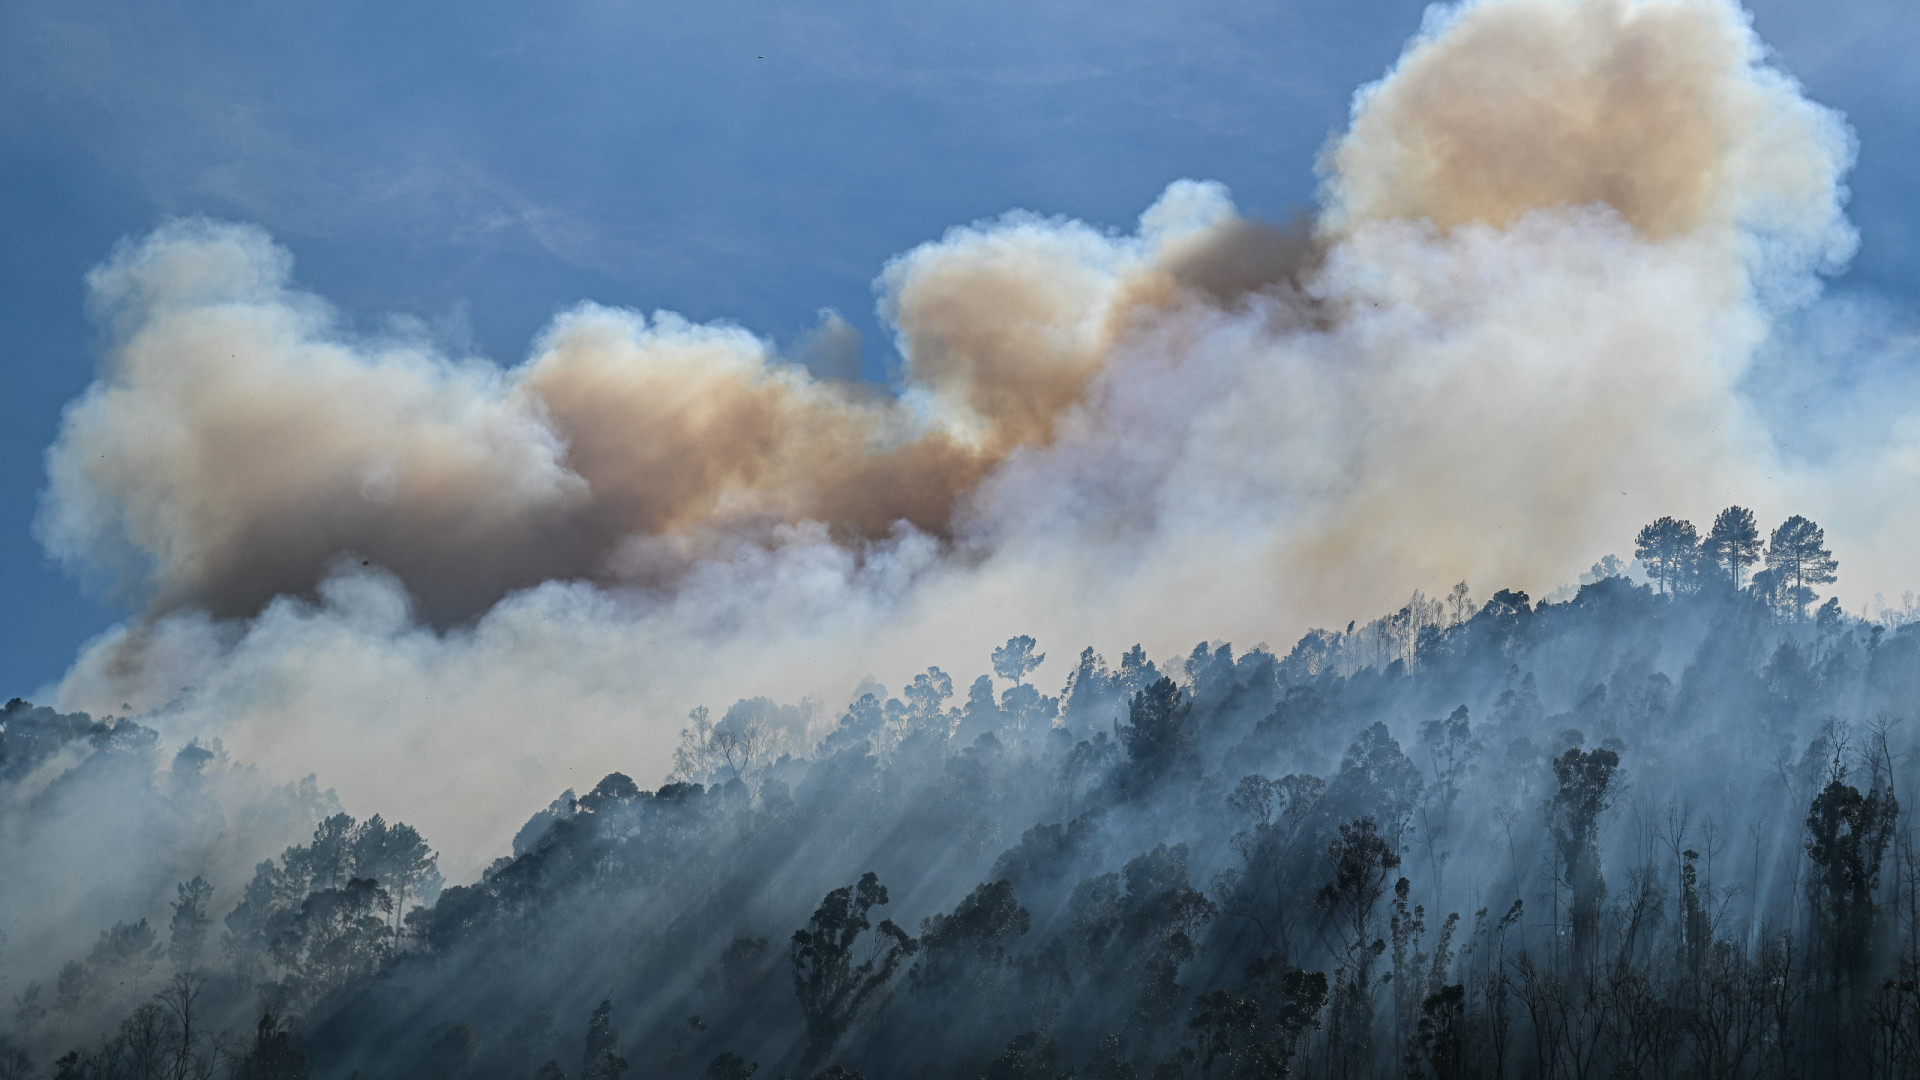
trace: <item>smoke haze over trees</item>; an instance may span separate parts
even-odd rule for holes
[[[302,840],[253,868],[218,863],[227,802],[245,776],[195,744],[158,772],[151,729],[12,703],[1,739],[9,793],[63,758],[21,836],[54,833],[97,852],[125,823],[72,821],[69,807],[109,772],[152,789],[142,839],[170,853],[171,894],[121,898],[116,919],[70,959],[14,942],[6,1076],[232,1076],[495,1077],[1054,1076],[1908,1076],[1919,1070],[1920,856],[1913,827],[1920,622],[1868,623],[1798,589],[1733,584],[1737,564],[1669,543],[1659,587],[1631,582],[1612,559],[1561,603],[1504,590],[1478,603],[1465,588],[1341,631],[1313,630],[1284,653],[1206,642],[1165,663],[1084,650],[1056,694],[1026,683],[1039,642],[1023,634],[998,647],[963,699],[939,667],[916,674],[897,696],[869,681],[836,717],[754,699],[689,715],[671,776],[650,791],[618,771],[536,813],[478,879],[444,887],[433,850],[410,826],[344,814],[311,786],[253,795]],[[1766,560],[1836,570],[1814,523],[1796,516],[1771,533]],[[1694,535],[1692,525],[1662,518],[1640,538]]]
[[[903,361],[888,389],[809,369],[743,328],[589,304],[559,314],[520,365],[504,369],[403,334],[360,335],[294,280],[290,255],[257,228],[192,219],[123,242],[87,279],[106,357],[50,449],[37,534],[53,557],[138,605],[142,615],[88,645],[47,706],[15,700],[0,721],[0,1076],[19,1077],[1014,1077],[1920,1076],[1920,854],[1912,828],[1920,715],[1920,609],[1907,592],[1920,520],[1908,437],[1818,462],[1783,454],[1744,394],[1757,350],[1853,251],[1843,205],[1852,134],[1772,66],[1741,10],[1719,0],[1483,0],[1436,10],[1324,150],[1317,212],[1284,228],[1243,218],[1219,184],[1177,180],[1126,234],[1020,213],[959,227],[888,262],[874,284]]]

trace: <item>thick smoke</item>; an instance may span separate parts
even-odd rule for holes
[[[484,362],[451,360],[415,344],[347,339],[318,300],[291,290],[289,258],[257,229],[187,221],[126,247],[91,277],[92,292],[116,329],[110,373],[73,407],[49,465],[53,480],[42,532],[62,557],[139,576],[157,614],[192,604],[219,616],[251,616],[276,595],[311,593],[339,559],[350,554],[393,571],[437,622],[477,615],[509,591],[553,579],[661,582],[724,539],[759,540],[773,525],[820,521],[844,539],[885,537],[898,521],[937,535],[947,531],[955,498],[1013,446],[1045,436],[1052,414],[1074,398],[1100,353],[1099,317],[1115,290],[1120,252],[1086,230],[1018,226],[954,240],[903,261],[889,303],[915,350],[907,400],[880,399],[837,381],[818,381],[743,330],[585,305],[556,320],[527,364],[504,375]]]
[[[1761,65],[1765,53],[1742,12],[1715,3],[1600,0],[1572,3],[1535,1],[1439,7],[1388,79],[1360,91],[1351,130],[1329,150],[1328,228],[1345,233],[1386,219],[1428,220],[1443,233],[1474,224],[1506,229],[1537,210],[1566,205],[1606,205],[1647,241],[1731,240],[1737,230],[1773,239],[1801,258],[1829,266],[1851,255],[1852,234],[1840,217],[1839,176],[1852,155],[1848,135],[1828,111],[1803,99],[1790,79]]]
[[[356,336],[293,282],[288,254],[250,227],[178,222],[121,248],[90,280],[112,340],[101,378],[71,409],[50,458],[42,537],[70,566],[114,575],[149,614],[89,647],[61,688],[62,707],[155,709],[169,737],[219,733],[236,756],[288,776],[318,768],[349,804],[381,805],[447,847],[455,877],[483,860],[531,808],[621,762],[660,769],[687,708],[753,694],[838,701],[859,678],[964,663],[1016,628],[1062,644],[1140,638],[1157,656],[1219,634],[1250,643],[1392,607],[1458,580],[1539,588],[1566,581],[1653,516],[1709,513],[1736,494],[1767,518],[1823,510],[1822,480],[1784,460],[1737,388],[1774,318],[1852,250],[1841,207],[1852,144],[1843,123],[1766,64],[1743,12],[1720,0],[1490,0],[1435,12],[1394,71],[1356,97],[1351,125],[1326,151],[1323,215],[1292,230],[1243,220],[1218,184],[1175,182],[1128,235],[1019,214],[957,229],[890,262],[876,283],[904,363],[895,395],[812,374],[746,330],[587,304],[556,319],[524,364],[506,371],[416,342]],[[1891,532],[1870,521],[1833,539],[1860,594],[1905,587]],[[1905,499],[1913,478],[1890,468],[1875,499]]]

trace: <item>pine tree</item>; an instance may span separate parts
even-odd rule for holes
[[[180,971],[190,971],[195,967],[211,928],[212,920],[206,909],[213,893],[213,887],[201,877],[197,876],[190,881],[177,885],[177,901],[172,905],[174,914],[170,924],[168,955]]]
[[[1702,547],[1702,554],[1710,564],[1726,567],[1736,588],[1741,587],[1744,569],[1759,561],[1761,554],[1761,538],[1752,510],[1737,506],[1730,506],[1719,513]]]
[[[1699,544],[1696,529],[1691,523],[1668,516],[1663,516],[1640,530],[1636,537],[1635,554],[1663,593],[1677,592],[1682,584],[1690,582],[1697,571],[1699,556]]]
[[[1796,615],[1803,613],[1805,604],[1813,597],[1811,586],[1832,583],[1837,580],[1837,561],[1824,546],[1824,530],[1812,521],[1799,515],[1793,515],[1773,531],[1765,557],[1768,570],[1775,572],[1783,584],[1790,582],[1793,589],[1792,601]]]

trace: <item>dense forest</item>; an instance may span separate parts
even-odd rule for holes
[[[23,941],[0,942],[0,1078],[468,1078],[472,1080],[806,1077],[1152,1080],[1272,1077],[1920,1077],[1920,845],[1904,811],[1919,797],[1920,623],[1912,606],[1851,614],[1817,593],[1839,570],[1817,524],[1795,516],[1764,537],[1750,512],[1730,507],[1706,530],[1666,517],[1639,532],[1632,565],[1610,557],[1550,598],[1456,588],[1365,624],[1310,632],[1285,652],[1204,642],[1173,661],[1081,651],[1056,696],[1028,680],[1044,657],[1031,637],[1012,637],[968,686],[931,667],[893,694],[869,680],[839,714],[757,698],[689,716],[671,776],[650,791],[619,771],[535,814],[478,880],[444,886],[430,840],[402,823],[352,816],[312,781],[276,789],[198,741],[173,748],[139,719],[98,719],[11,702],[0,724],[0,785],[11,851],[93,813],[119,820],[126,850],[91,852],[97,862],[196,867],[125,898],[88,950],[48,964]],[[249,870],[261,836],[303,837]]]

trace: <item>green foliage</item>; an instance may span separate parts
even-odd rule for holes
[[[582,1064],[582,1080],[619,1080],[630,1068],[628,1060],[619,1053],[619,1035],[611,1020],[612,1002],[604,998],[591,1014],[586,1036]]]
[[[1744,569],[1760,560],[1761,554],[1761,537],[1752,511],[1738,506],[1730,506],[1717,514],[1709,535],[1702,543],[1702,555],[1710,565],[1726,569],[1735,588],[1741,587]]]
[[[310,1074],[306,1057],[296,1046],[293,1035],[281,1018],[269,1011],[262,1014],[256,1026],[254,1039],[237,1062],[230,1075],[231,1080],[307,1080]]]
[[[177,885],[177,898],[174,902],[167,949],[168,955],[178,969],[190,970],[197,965],[211,931],[212,920],[207,908],[213,894],[213,886],[203,878],[197,876],[190,881]]]
[[[1664,516],[1641,529],[1635,539],[1635,554],[1662,592],[1677,592],[1697,574],[1701,554],[1698,535],[1692,523]]]
[[[1121,777],[1120,790],[1124,799],[1146,794],[1177,773],[1192,769],[1193,763],[1192,734],[1188,726],[1193,704],[1170,678],[1163,677],[1136,693],[1129,704],[1128,723],[1116,727],[1117,734],[1126,751],[1129,765]]]
[[[1011,881],[1003,880],[977,887],[949,914],[937,914],[922,921],[917,960],[908,974],[922,990],[945,991],[962,982],[983,989],[997,983],[1009,964],[1002,939],[1026,934],[1032,921],[1029,912],[1015,901]]]
[[[1617,752],[1604,748],[1588,751],[1576,746],[1567,750],[1554,760],[1552,770],[1559,787],[1548,804],[1549,825],[1559,858],[1561,878],[1570,894],[1569,919],[1572,935],[1572,964],[1577,979],[1595,959],[1602,908],[1607,894],[1598,845],[1598,824],[1601,815],[1611,806],[1616,792],[1615,779],[1620,764]]]
[[[1767,570],[1770,574],[1777,605],[1797,617],[1803,614],[1806,606],[1815,596],[1811,586],[1834,583],[1837,579],[1838,562],[1824,546],[1824,530],[1805,517],[1794,514],[1773,531],[1765,555]]]
[[[1058,1044],[1043,1031],[1035,1030],[1016,1035],[1001,1053],[989,1063],[981,1074],[981,1080],[1066,1080],[1074,1075],[1071,1069],[1062,1071]]]
[[[1893,838],[1900,810],[1892,793],[1875,789],[1863,795],[1855,786],[1845,783],[1846,769],[1836,761],[1828,781],[1812,802],[1807,813],[1805,850],[1815,869],[1810,885],[1816,943],[1829,966],[1835,990],[1864,973],[1873,943],[1878,907],[1875,896],[1885,857]]]
[[[1010,639],[1003,645],[992,650],[991,658],[995,674],[1011,682],[1022,683],[1028,675],[1044,661],[1045,654],[1035,654],[1036,640],[1030,636],[1020,635]]]
[[[901,963],[917,951],[919,943],[887,918],[876,929],[882,942],[859,963],[854,962],[856,942],[871,926],[867,915],[873,907],[888,903],[887,890],[870,871],[855,884],[828,892],[804,929],[795,931],[790,946],[794,989],[805,1015],[808,1039],[804,1059],[810,1065],[822,1061],[877,992],[886,986]]]

